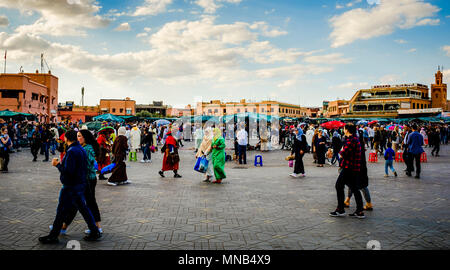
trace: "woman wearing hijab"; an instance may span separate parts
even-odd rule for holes
[[[196,158],[198,158],[202,156],[206,156],[206,158],[208,161],[208,166],[206,171],[205,176],[204,182],[210,182],[210,178],[212,177],[213,173],[212,149],[213,133],[211,128],[207,128],[206,130],[205,128],[203,139],[201,143],[198,148],[198,150],[196,154]]]
[[[315,141],[315,145],[317,156],[317,163],[318,163],[317,167],[323,167],[323,166],[325,163],[326,145],[326,139],[323,131],[320,131],[319,130],[317,139]]]
[[[222,180],[226,178],[226,175],[224,170],[225,164],[225,141],[219,128],[215,128],[214,131],[214,136],[212,146],[212,159],[213,163],[214,173],[216,180],[211,183],[221,183]]]
[[[126,127],[120,127],[118,131],[118,135],[115,140],[112,149],[112,153],[114,157],[114,161],[116,165],[112,171],[112,173],[108,180],[108,184],[113,186],[117,186],[119,184],[128,184],[132,182],[128,181],[126,170],[126,165],[124,161],[127,155],[126,153],[128,149],[128,141],[125,135],[126,133]]]
[[[165,143],[161,150],[162,153],[164,153],[163,161],[162,165],[162,169],[159,173],[161,177],[165,177],[164,175],[164,171],[168,171],[172,170],[174,173],[174,178],[181,178],[181,176],[177,172],[179,168],[179,161],[177,141],[172,135],[172,131],[169,129],[167,129],[166,137],[165,139]]]
[[[296,178],[301,177],[299,176],[305,177],[305,173],[303,161],[303,157],[306,152],[307,144],[306,137],[303,131],[300,127],[295,130],[296,137],[295,135],[295,137],[292,152],[291,150],[291,155],[295,153],[295,159],[294,172],[289,176]]]

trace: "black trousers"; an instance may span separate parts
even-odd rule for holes
[[[95,222],[100,222],[101,220],[100,212],[96,201],[95,194],[95,188],[97,183],[97,179],[93,180],[87,180],[88,184],[85,190],[84,194],[87,206],[91,212],[94,218]],[[77,207],[72,207],[72,209],[68,211],[67,215],[64,221],[64,223],[68,226],[72,223],[78,211]]]
[[[239,148],[239,164],[247,164],[246,153],[246,147],[248,146],[244,145],[240,145],[238,146]]]
[[[36,160],[37,158],[38,153],[40,148],[40,146],[32,146],[31,148],[31,152],[33,156],[33,160]]]
[[[303,174],[305,173],[303,161],[302,159],[303,159],[304,154],[295,153],[295,159],[294,172],[295,174],[299,174],[299,173]]]
[[[415,161],[416,171],[416,175],[419,176],[420,176],[421,171],[421,167],[420,160],[421,154],[413,154],[409,153],[408,156],[408,161],[409,165],[407,169],[410,174],[413,170],[414,172],[414,159]]]
[[[57,211],[55,219],[53,223],[53,227],[51,231],[49,236],[53,238],[58,237],[62,228],[63,223],[74,207],[80,212],[92,233],[99,232],[92,214],[86,203],[84,195],[84,188],[66,188],[61,188]]]
[[[438,143],[436,144],[435,144],[433,148],[431,153],[434,154],[439,155],[440,148],[440,144]]]
[[[4,163],[3,166],[2,171],[8,171],[8,166],[10,158],[9,155],[9,150],[5,150],[7,151],[2,151],[2,153],[0,157],[4,159]]]
[[[363,203],[362,198],[357,181],[358,173],[353,171],[349,169],[343,169],[339,175],[337,180],[335,186],[337,193],[338,206],[337,209],[343,212],[344,208],[345,194],[344,190],[346,185],[348,186],[354,195],[357,207],[356,212],[360,212],[363,211]]]

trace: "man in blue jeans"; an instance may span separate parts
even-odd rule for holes
[[[393,166],[393,162],[395,157],[395,153],[393,149],[392,148],[392,143],[390,142],[387,143],[387,148],[384,154],[385,160],[385,176],[383,177],[387,177],[389,176],[388,169],[389,168],[391,169],[395,176],[396,177],[398,176]]]
[[[58,237],[62,228],[65,219],[68,213],[72,211],[73,205],[80,212],[88,226],[90,233],[89,235],[84,237],[84,240],[89,241],[94,241],[100,238],[101,234],[95,223],[94,217],[86,204],[84,193],[87,184],[86,180],[87,172],[87,156],[85,150],[77,141],[77,132],[72,130],[65,133],[65,142],[69,146],[63,160],[59,163],[57,158],[53,159],[52,164],[53,166],[57,167],[60,172],[60,180],[63,185],[61,189],[60,194],[56,217],[49,235],[39,238],[39,241],[44,244],[59,243]]]
[[[239,152],[239,164],[247,164],[246,159],[246,150],[248,142],[248,134],[246,130],[245,129],[245,125],[241,125],[241,128],[237,134],[237,140]]]
[[[410,127],[412,128],[412,132],[408,137],[407,146],[408,144],[409,159],[408,157],[409,166],[408,171],[405,173],[409,176],[412,176],[411,172],[414,170],[414,159],[415,161],[416,168],[415,169],[416,173],[415,178],[419,179],[420,177],[421,170],[420,159],[421,155],[424,151],[422,147],[424,144],[424,140],[423,136],[416,130],[418,129],[416,124],[414,124]]]

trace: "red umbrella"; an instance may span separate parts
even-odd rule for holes
[[[370,125],[378,123],[378,121],[376,120],[374,120],[368,123],[368,125]]]
[[[321,124],[321,126],[327,129],[337,129],[345,126],[345,123],[344,123],[340,121],[332,121],[328,122]]]

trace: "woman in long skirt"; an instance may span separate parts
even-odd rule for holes
[[[303,129],[299,128],[295,131],[296,135],[294,142],[293,148],[290,155],[295,154],[295,159],[294,172],[289,176],[296,178],[301,177],[299,176],[305,177],[305,173],[303,161],[303,157],[306,151],[307,145],[306,137],[303,133]]]
[[[326,140],[324,136],[323,135],[323,131],[319,131],[317,139],[315,140],[316,150],[317,155],[318,163],[317,167],[323,167],[323,166],[325,163],[326,145]]]
[[[112,151],[116,165],[112,171],[112,173],[108,180],[108,184],[113,186],[117,186],[119,184],[127,184],[132,182],[128,181],[126,170],[126,165],[124,161],[126,158],[126,153],[128,149],[128,141],[125,135],[126,131],[125,127],[120,127],[118,131],[118,135],[115,140],[112,149]]]
[[[211,183],[221,183],[222,180],[226,178],[226,175],[224,170],[225,164],[225,141],[219,128],[215,128],[214,131],[214,136],[212,146],[212,157],[214,172],[216,180]]]
[[[212,149],[213,133],[213,132],[211,128],[207,128],[206,130],[205,128],[203,139],[198,149],[196,156],[196,158],[198,158],[202,156],[206,156],[206,158],[208,161],[208,166],[206,171],[205,176],[204,182],[210,182],[210,178],[212,177],[213,173]]]
[[[164,154],[162,166],[161,172],[160,170],[159,173],[161,177],[165,177],[164,175],[164,171],[170,171],[170,170],[174,172],[174,178],[181,178],[181,175],[178,174],[179,164],[179,160],[178,151],[177,140],[172,136],[172,132],[169,128],[166,134],[166,136],[165,143],[161,150]],[[178,160],[174,160],[174,158],[178,157]]]
[[[99,130],[99,134],[97,139],[97,143],[98,143],[100,148],[97,163],[98,161],[98,170],[100,173],[102,169],[107,166],[111,164],[110,159],[111,145],[109,137],[110,139],[110,134],[114,132],[113,128],[108,126],[104,126]],[[99,180],[106,180],[106,179],[103,174],[99,173]]]

